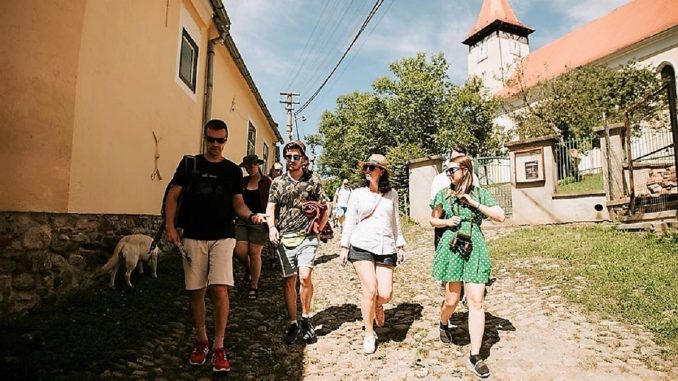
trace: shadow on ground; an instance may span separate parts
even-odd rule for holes
[[[315,314],[312,319],[314,324],[318,328],[316,332],[318,336],[324,336],[340,328],[342,324],[362,320],[361,310],[354,304],[349,304],[347,303],[339,306],[332,306]]]
[[[133,278],[134,289],[109,289],[104,278],[88,290],[83,290],[57,304],[37,309],[25,316],[0,322],[0,373],[3,379],[20,380],[91,380],[95,379],[116,380],[141,379],[192,380],[212,377],[211,366],[191,367],[186,362],[194,340],[192,325],[189,320],[187,300],[183,287],[183,273],[178,253],[169,253],[160,259],[157,280],[146,275]],[[283,379],[297,380],[302,378],[304,345],[286,346],[282,342],[282,335],[287,319],[278,269],[270,269],[270,262],[265,262],[258,301],[247,300],[245,287],[238,285],[230,291],[231,312],[225,342],[232,368],[227,378],[236,379],[274,380]],[[208,333],[212,338],[211,305],[208,299]]]
[[[491,348],[501,340],[499,331],[516,331],[515,327],[509,320],[495,316],[488,312],[485,312],[485,329],[483,338],[483,342],[480,353],[481,357],[485,359],[490,356]],[[470,344],[468,329],[468,311],[463,312],[455,312],[450,319],[450,323],[456,327],[453,330],[453,342],[460,346],[465,346]]]
[[[380,340],[382,342],[390,341],[401,342],[405,339],[410,328],[413,322],[422,318],[422,312],[423,308],[420,304],[410,303],[402,303],[395,308],[389,309],[385,309],[385,327],[376,329]]]

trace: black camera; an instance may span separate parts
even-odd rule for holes
[[[451,241],[450,246],[451,251],[458,251],[462,259],[468,261],[470,257],[472,250],[472,246],[471,236],[465,234],[461,232],[458,232],[455,238]]]

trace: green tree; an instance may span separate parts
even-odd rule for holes
[[[354,187],[362,184],[364,176],[357,168],[357,163],[373,153],[385,154],[393,170],[393,185],[398,191],[403,201],[407,200],[409,182],[407,164],[410,159],[447,152],[455,145],[469,146],[471,153],[476,154],[496,151],[499,145],[492,120],[498,106],[484,91],[480,80],[474,79],[460,87],[451,83],[447,75],[448,65],[442,54],[433,55],[429,61],[423,53],[391,63],[390,68],[393,76],[378,78],[373,83],[371,92],[356,92],[338,97],[335,111],[327,111],[323,114],[319,128],[323,149],[320,164],[321,173],[331,179],[348,178]],[[402,210],[407,210],[404,203]]]
[[[437,146],[452,148],[456,145],[466,147],[470,155],[474,156],[498,154],[506,140],[501,127],[494,125],[494,121],[501,104],[495,99],[490,97],[480,78],[472,77],[462,86],[451,89],[450,102],[447,101],[448,125],[437,130],[435,137]]]
[[[595,128],[606,123],[623,121],[625,110],[660,85],[660,79],[653,70],[630,63],[614,70],[602,65],[590,65],[572,70],[556,78],[545,81],[540,81],[530,89],[522,85],[522,73],[515,76],[513,85],[520,88],[518,95],[520,100],[518,107],[505,105],[510,117],[517,126],[517,133],[520,138],[528,138],[554,134],[564,139],[592,137]],[[635,120],[652,119],[660,105],[656,103],[634,114]]]

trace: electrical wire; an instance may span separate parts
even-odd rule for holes
[[[309,70],[305,72],[305,80],[304,85],[298,88],[302,94],[311,93],[324,76],[332,67],[334,58],[334,54],[337,50],[340,52],[344,49],[334,49],[340,43],[339,38],[334,38],[338,29],[343,23],[343,21],[349,12],[353,1],[350,2],[349,6],[339,18],[332,31],[329,37],[321,43],[321,49],[315,55],[316,58],[308,63]],[[355,17],[356,22],[355,25],[350,25],[346,30],[354,30],[360,26],[360,17]],[[358,7],[365,3],[358,2]],[[342,44],[345,48],[348,42]]]
[[[324,32],[322,31],[318,34],[316,34],[319,25],[327,25],[327,23],[324,23],[325,19],[330,18],[325,16],[331,14],[338,2],[333,3],[326,1],[324,6],[316,23],[299,56],[298,65],[295,71],[290,80],[285,88],[289,89],[296,79],[304,66],[308,56],[315,46],[315,44],[318,40],[314,40],[314,36],[322,36]],[[330,4],[334,5],[331,12],[326,12]],[[309,47],[309,44],[313,40],[313,44]]]
[[[339,60],[332,70],[325,79],[319,87],[307,101],[296,111],[295,110],[295,115],[300,114],[316,97],[327,83],[332,76],[336,71],[339,66],[344,60],[348,53],[371,20],[378,10],[381,5],[382,5],[384,0],[376,0],[374,5],[372,9],[366,18],[361,27],[356,34],[352,41]]]
[[[334,88],[339,81],[338,80],[343,77],[344,74],[350,66],[354,59],[359,53],[374,31],[379,25],[392,6],[395,0],[392,0],[378,18],[375,23],[372,23],[371,29],[368,29],[367,34],[354,52],[349,58],[347,62],[338,73],[335,78],[335,80],[331,82],[328,88],[328,91]],[[313,105],[308,109],[314,110]]]

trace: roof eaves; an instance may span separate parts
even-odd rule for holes
[[[211,0],[211,4],[214,10],[218,28],[224,37],[224,44],[232,58],[233,58],[241,74],[245,79],[257,102],[264,113],[279,143],[283,143],[283,139],[278,129],[278,125],[273,119],[244,61],[235,44],[230,33],[230,20],[223,5],[222,0]]]

